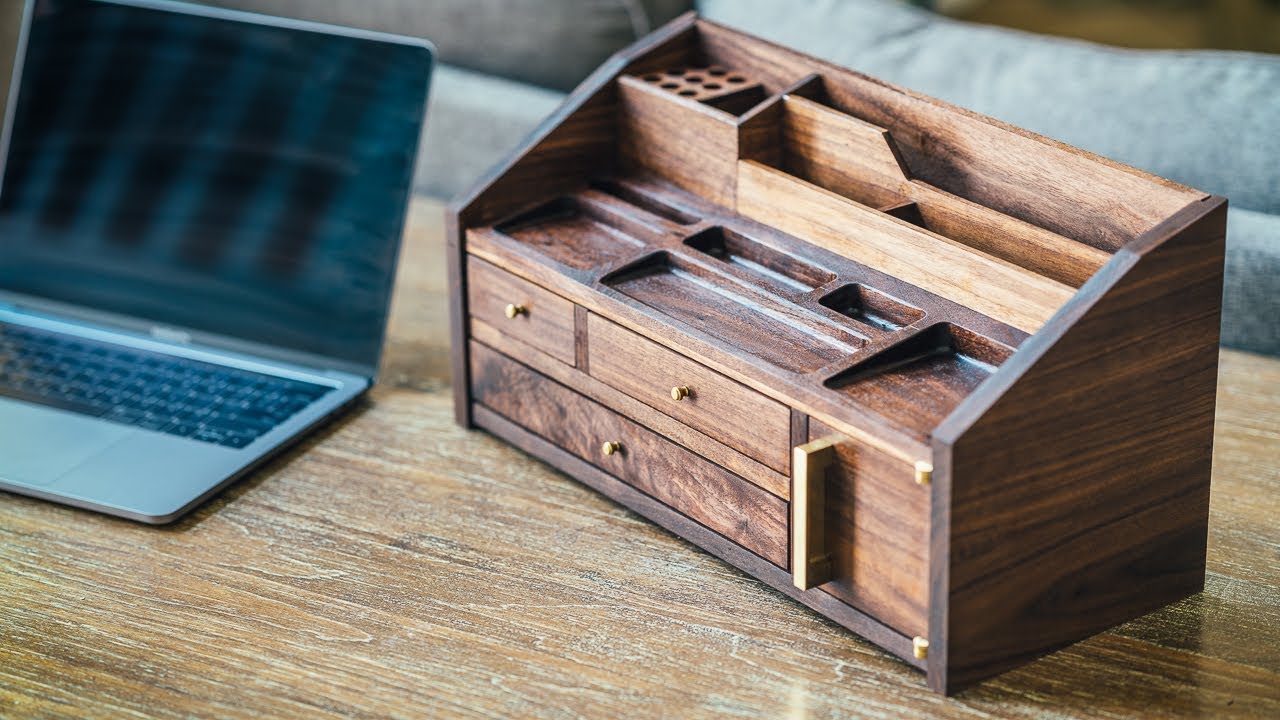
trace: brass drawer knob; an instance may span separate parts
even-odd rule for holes
[[[621,451],[622,447],[620,443],[613,441],[605,441],[601,447],[601,451],[604,455],[609,456]]]
[[[690,389],[686,386],[676,386],[671,388],[670,394],[672,399],[676,401],[679,401],[690,396]]]
[[[508,304],[505,308],[505,314],[508,319],[513,319],[519,316],[527,313],[527,309],[524,305],[516,304]]]

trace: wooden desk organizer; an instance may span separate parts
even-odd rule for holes
[[[451,207],[450,261],[457,421],[493,432],[927,672],[929,686],[946,694],[1203,589],[1225,232],[1225,201],[688,15],[616,55],[584,82],[513,157]]]

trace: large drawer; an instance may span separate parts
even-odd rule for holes
[[[468,275],[467,290],[470,315],[498,329],[502,332],[570,365],[575,363],[575,307],[573,303],[539,286],[529,282],[472,255],[468,260]]]
[[[587,322],[588,372],[594,377],[782,473],[789,473],[791,414],[788,407],[673,351],[593,313]]]
[[[781,567],[788,567],[788,509],[785,501],[692,452],[677,445],[485,345],[471,343],[472,399]]]

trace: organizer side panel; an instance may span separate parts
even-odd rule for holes
[[[929,675],[932,688],[949,693],[1203,589],[1225,238],[1225,200],[1195,202],[1120,253],[1112,273],[1082,291],[1097,298],[1074,306],[1010,362],[1012,373],[984,388],[941,426],[934,437],[942,457],[935,480],[934,582]],[[949,517],[939,522],[937,504],[949,502]]]

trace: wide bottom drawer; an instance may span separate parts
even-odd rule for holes
[[[471,343],[472,399],[784,569],[788,562],[788,503],[696,454],[677,445],[487,346]]]

